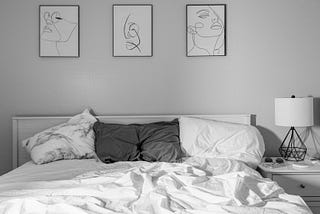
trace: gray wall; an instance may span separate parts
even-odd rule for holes
[[[98,114],[158,114],[191,113],[200,114],[223,113],[252,113],[257,115],[257,124],[265,139],[267,147],[267,155],[275,154],[286,129],[274,126],[274,97],[290,95],[294,93],[298,96],[312,95],[316,97],[320,96],[319,72],[320,64],[320,0],[260,0],[192,1],[174,0],[128,1],[87,0],[73,1],[1,0],[0,5],[0,150],[0,173],[11,169],[11,117],[15,115],[61,115],[75,114],[90,106]],[[111,53],[112,42],[111,13],[112,3],[154,3],[154,58],[112,58]],[[38,4],[79,4],[81,12],[81,59],[38,58]],[[227,17],[228,57],[219,57],[185,58],[185,3],[210,3],[227,3]]]

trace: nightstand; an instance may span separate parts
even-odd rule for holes
[[[263,177],[269,178],[274,181],[278,183],[288,194],[298,195],[302,197],[311,209],[315,214],[320,213],[320,162],[313,162],[309,161],[297,162],[286,161],[285,163],[281,164],[276,164],[272,166],[267,166],[263,163],[258,166],[258,170]],[[303,163],[308,165],[308,167],[304,167],[294,166],[294,163]]]

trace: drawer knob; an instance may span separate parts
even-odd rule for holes
[[[305,187],[305,185],[304,184],[300,184],[300,187],[304,189]]]

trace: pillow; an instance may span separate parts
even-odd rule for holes
[[[223,122],[216,121],[197,118],[183,117],[179,118],[180,128],[180,138],[182,147],[188,155],[193,156],[214,158],[212,157],[229,158],[245,162],[252,167],[256,167],[260,162],[265,150],[265,147],[263,139],[260,133],[255,127],[247,125]]]
[[[94,134],[92,129],[93,125],[96,121],[96,118],[90,114],[89,110],[86,109],[84,112],[73,117],[67,122],[43,131],[29,138],[22,141],[22,144],[26,149],[30,155],[32,160],[37,164],[41,164],[63,159],[74,159],[91,158],[95,157],[94,148]]]
[[[100,122],[96,122],[93,128],[96,136],[95,141],[95,149],[96,153],[100,160],[106,163],[110,163],[118,161],[131,161],[138,160],[140,154],[139,149],[139,141],[137,131],[135,125],[113,124],[109,124]]]
[[[141,156],[142,160],[152,162],[156,161],[167,162],[175,162],[182,158],[183,154],[180,146],[179,131],[179,125],[178,118],[170,122],[159,122],[147,124],[138,125],[138,133],[141,145]]]

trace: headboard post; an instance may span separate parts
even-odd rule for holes
[[[12,150],[12,167],[13,169],[18,167],[18,136],[18,120],[14,119],[12,119]]]

